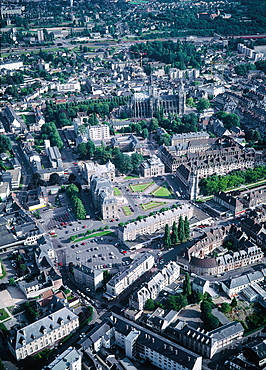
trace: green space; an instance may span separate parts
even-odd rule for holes
[[[24,115],[24,117],[26,121],[27,125],[28,124],[36,123],[35,115],[29,114],[30,115],[26,114],[28,115]],[[22,117],[23,119],[23,116]]]
[[[130,206],[126,206],[122,207],[123,211],[126,216],[128,216],[132,215],[132,212],[130,208],[128,207]]]
[[[117,196],[121,195],[121,192],[119,188],[114,187],[113,190],[114,188],[114,195]]]
[[[129,180],[134,179],[139,177],[135,175],[128,175],[130,176],[126,176],[124,180]]]
[[[141,184],[131,185],[129,186],[132,192],[142,192],[146,190],[147,188],[153,184],[155,183],[153,182],[148,182],[150,183],[145,183]]]
[[[4,308],[1,308],[0,311],[0,321],[3,321],[7,319],[8,317],[9,319],[9,314],[7,312]]]
[[[164,182],[164,183],[152,192],[152,196],[153,195],[156,197],[160,197],[165,198],[174,199],[174,197],[171,191],[170,191],[166,182]]]
[[[150,210],[152,209],[163,205],[167,203],[166,202],[150,201],[150,202],[139,205],[143,208],[142,209],[146,211],[146,210]]]
[[[200,180],[199,185],[202,195],[208,196],[220,191],[225,191],[230,189],[231,190],[241,185],[252,184],[259,181],[265,181],[266,177],[266,166],[258,166],[253,169],[250,168],[246,170],[239,170],[233,171],[225,176],[215,175],[209,176]]]
[[[7,274],[4,266],[0,258],[1,269],[2,271],[2,275],[0,275],[0,279],[1,279],[5,278]]]
[[[75,240],[75,242],[78,242],[83,241],[87,239],[93,238],[95,237],[106,236],[106,235],[114,237],[117,235],[112,232],[107,230],[108,231],[103,231],[94,233],[87,236],[83,237],[80,238]]]

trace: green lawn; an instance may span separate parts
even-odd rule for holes
[[[119,188],[114,187],[113,190],[114,188],[114,195],[117,196],[121,195],[121,192]]]
[[[143,208],[142,209],[146,211],[146,210],[150,210],[152,209],[163,205],[167,203],[166,202],[150,201],[150,202],[139,205]]]
[[[123,211],[126,216],[128,216],[132,215],[132,211],[131,210],[128,206],[124,206],[123,208],[122,206]]]
[[[84,237],[79,238],[73,241],[73,243],[79,242],[88,239],[95,237],[104,236],[108,235],[109,236],[114,236],[114,237],[117,235],[112,232],[107,230],[105,231],[97,232]]]
[[[129,180],[134,179],[140,177],[136,175],[130,175],[128,176],[127,176],[123,179],[125,180]]]
[[[160,186],[154,191],[151,193],[156,197],[160,197],[173,199],[174,197],[171,191],[168,189],[167,185],[168,184],[164,182],[162,185],[163,186]]]
[[[9,316],[5,309],[3,308],[1,308],[0,311],[0,321],[2,321],[8,318],[9,318]]]
[[[147,188],[153,184],[155,183],[153,182],[148,182],[150,183],[145,183],[141,184],[131,185],[129,186],[132,192],[142,192],[146,190]]]

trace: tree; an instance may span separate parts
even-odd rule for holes
[[[231,307],[227,302],[223,302],[221,305],[220,309],[222,313],[227,313],[231,311]]]
[[[188,296],[190,296],[192,292],[192,290],[190,278],[189,274],[186,271],[185,276],[185,278],[183,284],[183,295]]]
[[[9,285],[13,286],[14,284],[15,286],[15,279],[14,278],[10,278],[9,281]]]
[[[60,176],[56,173],[52,173],[50,176],[49,181],[51,185],[60,184]]]
[[[190,225],[188,219],[188,218],[186,215],[184,222],[184,235],[185,239],[188,239],[190,236]]]
[[[120,153],[114,157],[114,163],[117,169],[120,173],[127,173],[131,171],[132,171],[133,167],[130,157],[131,156],[121,153]]]
[[[22,272],[26,272],[27,268],[28,267],[24,264],[22,264],[20,265],[20,269]]]
[[[203,320],[205,324],[207,329],[209,330],[213,330],[217,328],[218,328],[220,323],[218,318],[212,314],[210,313],[203,317]]]
[[[184,221],[182,217],[183,216],[180,216],[178,224],[178,238],[180,241],[181,243],[184,240],[185,236],[184,225]]]
[[[209,301],[205,300],[203,300],[200,305],[201,312],[206,315],[209,313],[211,313],[212,309],[212,305]]]
[[[165,230],[163,240],[164,246],[165,248],[169,248],[171,244],[171,242],[170,229],[168,224],[165,225]]]
[[[68,180],[70,183],[74,183],[76,180],[76,175],[72,173],[71,173],[68,178]]]
[[[70,197],[75,194],[78,194],[79,192],[79,191],[78,187],[74,184],[70,184],[68,187],[66,192],[68,197]]]
[[[231,302],[231,304],[230,304],[232,308],[235,308],[237,305],[237,301],[236,297],[234,297]]]
[[[0,153],[7,152],[7,151],[11,151],[12,147],[12,144],[10,138],[4,135],[0,135]]]
[[[150,132],[155,131],[159,128],[158,120],[156,118],[152,118],[149,125],[149,130]]]
[[[141,154],[137,153],[133,153],[131,156],[131,162],[134,170],[138,168],[143,161],[143,156]]]
[[[144,139],[148,138],[148,135],[149,133],[147,128],[144,128],[142,131],[142,135]]]
[[[176,243],[177,245],[178,239],[178,232],[176,223],[175,220],[172,226],[171,241],[171,243],[175,245]]]
[[[204,110],[209,108],[210,107],[210,103],[208,99],[202,98],[200,98],[196,105],[197,111],[200,113],[204,111]]]
[[[153,299],[148,299],[145,304],[145,309],[151,311],[155,309],[155,303]]]

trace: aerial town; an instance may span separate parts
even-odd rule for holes
[[[1,0],[0,91],[0,370],[266,370],[266,248],[266,0],[189,0]]]

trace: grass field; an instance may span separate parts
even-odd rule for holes
[[[0,321],[7,320],[5,319],[9,318],[9,316],[5,309],[3,308],[1,308],[0,311]]]
[[[168,188],[166,183],[165,182],[161,185],[163,186],[160,186],[154,191],[152,193],[155,197],[159,197],[173,199],[174,197],[172,193]]]
[[[160,202],[154,201],[150,201],[150,202],[139,205],[143,208],[142,209],[146,211],[146,210],[150,210],[152,209],[163,205],[167,203],[165,202]]]
[[[134,179],[139,177],[135,175],[128,175],[130,176],[126,176],[124,180],[129,180]]]
[[[145,183],[141,184],[131,185],[129,186],[132,192],[142,192],[146,190],[147,188],[153,184],[155,183],[153,182],[149,182],[151,183]]]
[[[121,195],[121,192],[119,188],[114,187],[113,190],[114,188],[114,195],[117,196]]]
[[[84,241],[84,240],[96,237],[105,236],[111,236],[115,237],[117,235],[112,232],[107,230],[105,231],[97,232],[84,237],[79,238],[73,241],[73,243],[80,242],[80,241]]]
[[[123,211],[126,216],[128,216],[132,215],[132,211],[131,210],[128,206],[124,206],[123,208],[122,206]]]

